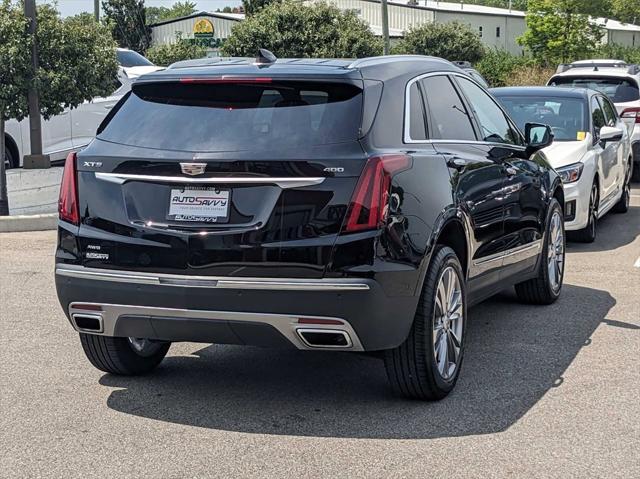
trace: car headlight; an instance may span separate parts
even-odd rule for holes
[[[564,184],[565,183],[571,183],[577,181],[580,177],[584,167],[584,163],[577,163],[570,165],[556,169],[557,172],[560,176]]]

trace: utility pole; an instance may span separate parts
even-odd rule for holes
[[[389,55],[390,51],[389,29],[388,20],[388,7],[387,0],[381,0],[382,27],[383,43],[384,41],[383,52],[384,55]]]
[[[94,13],[95,21],[98,22],[99,22],[100,16],[100,0],[94,0]]]
[[[34,84],[30,85],[28,92],[29,129],[30,137],[30,154],[24,156],[24,168],[50,168],[50,161],[48,155],[43,155],[42,150],[42,142],[41,117],[38,92]],[[35,0],[24,0],[24,6],[25,16],[29,19],[28,32],[34,39],[32,50],[32,65],[34,76],[38,68],[38,58],[37,43],[35,40],[37,28],[36,7]]]

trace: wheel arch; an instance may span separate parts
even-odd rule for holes
[[[20,167],[20,152],[16,142],[11,135],[7,132],[5,132],[5,143],[6,147],[10,152],[13,158],[15,164],[11,167]]]
[[[457,217],[455,218],[451,218],[444,223],[438,233],[434,244],[444,245],[453,249],[460,261],[465,277],[468,277],[469,255],[469,242],[467,236],[467,232],[462,221]]]

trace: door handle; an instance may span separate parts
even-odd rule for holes
[[[464,169],[467,165],[468,164],[466,160],[458,157],[451,157],[447,159],[447,166],[458,170]]]

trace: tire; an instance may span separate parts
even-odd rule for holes
[[[5,147],[5,168],[8,169],[14,168],[16,167],[16,163],[11,151],[8,147]]]
[[[560,294],[563,282],[565,261],[565,240],[563,214],[561,207],[557,200],[553,199],[549,209],[543,246],[539,259],[537,277],[515,285],[515,290],[518,298],[522,303],[547,305],[556,301]],[[553,270],[557,275],[551,275],[551,261],[554,261]]]
[[[420,300],[411,330],[405,342],[394,349],[386,351],[384,359],[388,378],[395,394],[408,398],[426,400],[439,400],[445,397],[453,390],[459,375],[464,355],[464,348],[466,325],[466,286],[461,265],[454,251],[449,247],[438,245],[434,252],[426,275]],[[445,317],[438,314],[442,303],[438,294],[454,298],[452,313]],[[448,279],[453,279],[453,295],[446,295],[446,284]],[[437,343],[440,354],[435,352],[434,330],[437,326],[436,337],[444,338]],[[446,346],[453,356],[442,354],[441,346]],[[456,360],[449,363],[450,357]],[[437,288],[444,285],[444,290]]]
[[[586,227],[579,230],[568,232],[568,239],[571,241],[585,243],[591,243],[595,241],[597,234],[597,218],[598,196],[598,188],[595,181],[591,189],[589,205],[589,219]]]
[[[622,195],[619,201],[611,210],[615,213],[626,213],[629,209],[630,205],[631,189],[631,163],[629,163],[625,176]]]
[[[170,342],[152,342],[145,340],[130,338],[100,336],[91,334],[80,333],[80,339],[85,354],[93,366],[102,371],[118,375],[140,375],[148,373],[158,366],[169,350]],[[134,347],[134,341],[136,345],[146,344],[146,351],[143,347],[139,353]]]

